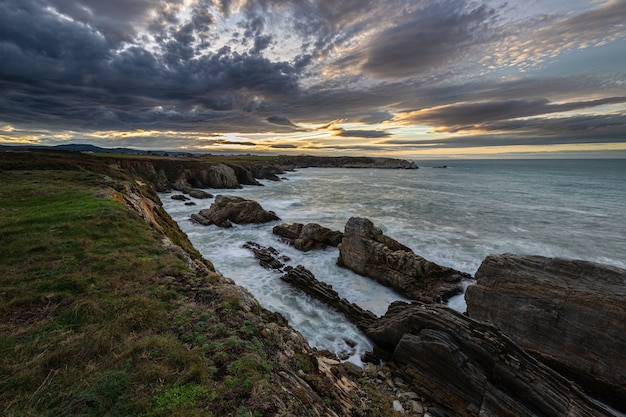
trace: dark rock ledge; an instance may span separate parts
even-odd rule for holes
[[[573,416],[614,416],[609,411],[585,395],[580,388],[526,352],[504,335],[494,326],[474,320],[441,305],[415,302],[411,305],[397,301],[391,305],[387,313],[370,327],[367,334],[379,348],[384,349],[392,367],[403,376],[417,393],[432,400],[437,406],[428,410],[431,414],[449,417],[467,417],[490,416],[506,417]]]
[[[467,312],[470,317],[494,323],[500,330],[526,350],[536,355],[559,372],[578,383],[593,396],[626,413],[626,271],[618,268],[585,261],[503,254],[488,256],[483,262],[476,274],[477,283],[469,287],[466,294]]]

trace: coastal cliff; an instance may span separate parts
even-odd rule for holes
[[[201,257],[175,223],[162,208],[152,184],[104,158],[61,152],[0,152],[0,216],[3,272],[0,276],[0,406],[5,416],[42,415],[140,415],[151,416],[174,415],[392,416],[392,401],[378,391],[373,382],[361,381],[359,373],[351,373],[331,353],[315,352],[281,315],[265,310],[249,292],[215,271],[211,263]]]
[[[110,164],[120,169],[141,177],[153,183],[158,192],[175,190],[187,192],[186,189],[205,188],[235,189],[245,185],[261,185],[257,180],[262,179],[277,181],[284,172],[300,168],[317,167],[395,169],[418,169],[415,163],[405,160],[388,158],[350,157],[287,156],[260,157],[250,156],[214,156],[207,155],[195,157],[190,156],[182,157],[107,157]]]
[[[161,178],[169,185],[194,187],[184,169],[203,177],[206,166],[171,168],[171,184],[165,167],[150,159],[100,157],[71,153],[39,151],[0,153],[0,245],[4,272],[0,277],[0,403],[6,415],[136,415],[391,416],[397,414],[438,417],[495,415],[518,416],[614,415],[587,397],[583,391],[507,337],[506,333],[484,322],[452,312],[436,304],[393,304],[381,319],[349,303],[303,267],[285,270],[284,281],[337,305],[346,316],[354,317],[376,345],[363,368],[341,363],[332,353],[313,350],[282,316],[264,309],[249,292],[218,272],[195,249],[160,204],[153,182]],[[378,249],[384,270],[415,264],[422,273],[447,271],[429,264],[367,222],[359,222],[368,227],[348,227],[341,239],[344,258],[361,256],[359,245]],[[216,161],[218,175],[212,176],[223,183],[236,171],[231,162]]]

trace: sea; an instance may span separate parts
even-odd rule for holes
[[[626,160],[584,160],[473,160],[417,161],[418,170],[345,169],[341,168],[307,168],[285,173],[281,181],[262,181],[263,186],[245,186],[241,189],[208,189],[211,194],[234,195],[257,201],[267,210],[273,210],[282,221],[259,225],[236,225],[229,229],[194,224],[189,215],[210,206],[213,200],[193,200],[196,206],[188,206],[166,194],[159,194],[165,209],[175,219],[197,249],[223,274],[249,290],[265,308],[279,313],[317,349],[329,350],[360,366],[362,355],[373,348],[365,335],[338,313],[281,280],[281,273],[261,268],[249,250],[241,246],[249,240],[274,248],[290,258],[289,265],[304,265],[320,280],[333,286],[340,296],[380,316],[385,313],[391,302],[404,299],[393,291],[375,282],[336,265],[339,250],[332,248],[301,253],[272,234],[272,228],[279,223],[316,223],[334,230],[342,230],[350,217],[367,217],[387,235],[397,240],[428,260],[474,275],[484,258],[490,254],[513,253],[586,260],[626,268]],[[450,307],[463,312],[467,306],[461,294],[449,301]]]

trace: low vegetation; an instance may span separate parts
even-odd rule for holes
[[[213,271],[211,263],[203,260],[174,222],[155,205],[151,223],[123,202],[128,192],[156,201],[152,187],[104,163],[105,159],[93,156],[43,152],[0,152],[0,414],[8,416],[204,416],[323,415],[323,410],[342,410],[339,397],[315,365],[315,357],[281,317],[261,308],[255,300],[244,290]],[[360,404],[354,415],[386,415],[389,403],[383,398],[356,401]],[[288,381],[307,381],[306,389]]]

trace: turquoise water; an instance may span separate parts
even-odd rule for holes
[[[505,252],[589,260],[626,268],[626,160],[487,160],[481,161],[416,161],[420,170],[305,169],[285,174],[286,180],[278,182],[266,181],[264,187],[246,187],[240,190],[208,190],[214,194],[238,195],[258,201],[264,208],[275,211],[286,222],[315,222],[340,231],[351,216],[368,217],[387,234],[429,260],[474,274],[486,255]],[[251,254],[240,246],[247,240],[273,246],[292,258],[292,265],[303,264],[321,280],[330,283],[340,295],[380,315],[384,314],[389,303],[402,297],[368,279],[336,266],[337,250],[333,248],[322,251],[302,253],[280,242],[270,231],[275,224],[237,226],[232,229],[199,226],[189,221],[189,215],[209,206],[212,200],[196,200],[197,206],[190,207],[163,194],[161,198],[166,209],[189,236],[193,244],[224,274],[250,290],[265,307],[279,312],[316,347],[350,355],[356,363],[360,353],[371,348],[368,340],[340,315],[293,289],[279,279],[280,275],[259,267]],[[465,303],[461,297],[451,301],[452,307],[463,311]],[[350,348],[345,339],[357,342],[356,348]],[[447,169],[433,168],[445,164]]]

